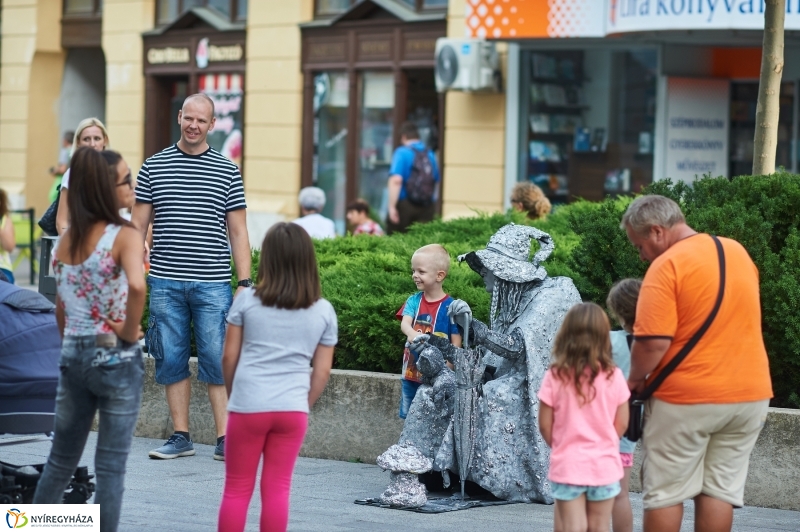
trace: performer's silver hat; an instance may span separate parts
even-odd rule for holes
[[[480,250],[465,254],[458,257],[459,262],[464,261],[475,271],[480,274],[483,267],[492,272],[497,278],[516,283],[522,283],[545,279],[547,272],[541,264],[547,259],[554,249],[554,244],[550,235],[533,227],[511,223],[503,227],[492,236],[485,250]],[[540,249],[531,257],[531,240],[537,240],[540,244]]]

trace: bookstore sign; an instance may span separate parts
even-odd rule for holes
[[[763,30],[765,0],[505,0],[501,2],[494,0],[466,0],[465,28],[467,37],[514,39],[580,37],[604,37],[608,35],[631,32],[732,29],[741,30]],[[785,30],[800,30],[800,0],[786,0]]]
[[[609,16],[606,30],[607,34],[626,32],[717,29],[764,30],[764,0],[607,0]],[[786,0],[785,29],[790,30],[800,29],[800,0]]]
[[[684,78],[669,77],[667,81],[666,130],[664,151],[665,155],[664,177],[691,183],[705,174],[710,174],[715,177],[727,175],[729,126],[729,85],[728,80]]]

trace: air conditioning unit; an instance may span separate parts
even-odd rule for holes
[[[495,44],[478,39],[465,39],[439,38],[436,43],[435,54],[435,77],[437,92],[443,92],[449,90],[498,92],[500,88],[500,79],[499,62]]]

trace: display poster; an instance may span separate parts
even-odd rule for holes
[[[207,137],[208,144],[240,167],[242,159],[243,143],[243,76],[239,74],[208,74],[200,77],[200,91],[206,94],[214,101],[215,109],[215,124],[214,128]]]
[[[677,181],[692,182],[706,174],[714,176],[726,176],[728,171],[729,145],[729,82],[725,80],[669,77],[666,82],[667,92],[664,144],[665,162],[664,177]]]
[[[467,37],[493,39],[583,37],[601,37],[620,33],[657,31],[730,29],[747,30],[763,30],[765,0],[465,0],[465,33]],[[786,5],[785,30],[800,30],[800,0],[785,0]]]

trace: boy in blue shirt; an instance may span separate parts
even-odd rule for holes
[[[399,417],[405,419],[422,379],[416,364],[419,353],[412,353],[407,346],[420,334],[432,334],[449,339],[454,346],[461,347],[462,338],[456,325],[450,322],[446,312],[454,299],[443,291],[442,284],[449,271],[450,257],[442,245],[432,244],[418,249],[411,258],[412,278],[419,291],[409,297],[397,315],[401,320],[401,330],[406,335],[407,341],[403,356],[402,389]]]

